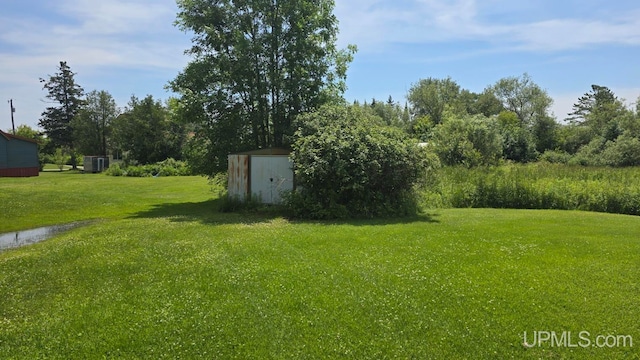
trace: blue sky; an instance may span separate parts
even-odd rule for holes
[[[562,120],[578,97],[589,90],[591,83],[608,86],[631,106],[640,94],[640,2],[628,0],[549,0],[527,1],[497,0],[336,0],[335,12],[341,23],[339,45],[356,44],[359,48],[348,74],[346,99],[351,100],[387,99],[390,94],[395,100],[403,102],[408,89],[421,78],[450,76],[464,88],[478,92],[504,77],[521,75],[526,72],[555,99],[553,113]],[[131,94],[141,97],[150,94],[163,100],[170,96],[164,87],[190,60],[182,53],[190,44],[190,37],[173,26],[177,7],[174,0],[3,0],[0,24],[0,129],[6,130],[11,127],[8,99],[14,99],[16,124],[36,126],[41,113],[47,105],[39,79],[55,72],[59,60],[65,60],[77,74],[76,81],[87,90],[108,90],[120,106],[125,106]]]

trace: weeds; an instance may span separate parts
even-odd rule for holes
[[[611,168],[592,168],[545,163],[527,164],[529,165],[511,164],[498,167],[468,169],[460,167],[448,167],[440,170],[440,182],[425,192],[428,205],[432,207],[547,209],[582,210],[635,215],[640,215],[640,172],[640,168],[615,169]]]

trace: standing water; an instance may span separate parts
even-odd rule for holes
[[[48,239],[58,234],[72,229],[82,225],[82,223],[72,223],[70,224],[58,225],[39,228],[2,234],[0,234],[0,251],[11,248],[15,248],[40,242]]]

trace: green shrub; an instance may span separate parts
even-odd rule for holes
[[[429,168],[435,164],[434,157],[428,157],[427,149],[419,147],[415,141],[399,130],[381,125],[380,120],[356,107],[325,106],[316,112],[299,116],[291,157],[295,165],[297,190],[285,197],[285,202],[292,216],[297,217],[326,219],[333,218],[391,216],[400,216],[415,212],[417,207],[414,186],[424,178]]]
[[[597,137],[590,141],[587,145],[582,146],[574,156],[570,159],[569,163],[570,165],[593,166],[600,166],[604,165],[601,160],[600,154],[604,148],[607,140],[601,137]]]
[[[119,163],[113,163],[105,170],[105,174],[111,176],[124,176],[125,172],[124,171],[121,167]]]
[[[487,118],[481,115],[462,117],[448,116],[442,123],[437,125],[434,129],[432,139],[435,150],[439,157],[441,162],[446,165],[464,165],[468,167],[472,167],[482,165],[493,165],[498,163],[502,155],[502,139],[499,131],[497,122],[493,119]]]
[[[629,134],[625,133],[617,138],[614,142],[610,141],[607,142],[604,149],[600,155],[601,162],[605,165],[618,167],[629,166],[636,166],[640,165],[640,139],[633,137]]]
[[[145,177],[152,176],[145,170],[144,166],[139,165],[137,166],[128,166],[124,171],[125,176],[132,177]]]
[[[141,177],[162,176],[187,176],[191,175],[191,170],[185,162],[170,158],[156,164],[140,165],[128,165],[123,168],[118,165],[117,169],[110,171],[113,166],[112,165],[105,174],[115,176]]]
[[[564,164],[568,164],[571,159],[571,155],[563,151],[557,150],[547,150],[540,156],[539,160],[544,161],[549,163]]]
[[[603,137],[598,137],[593,140],[587,145],[583,146],[569,162],[568,164],[588,166],[608,166],[617,167],[636,166],[640,165],[640,140],[627,131],[613,140],[607,140]]]

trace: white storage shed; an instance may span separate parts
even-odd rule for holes
[[[292,191],[294,187],[294,179],[293,164],[289,158],[290,150],[278,148],[267,148],[258,150],[228,155],[228,196],[237,197],[242,200],[249,198],[267,204],[277,204],[281,202],[281,196],[283,192]]]

